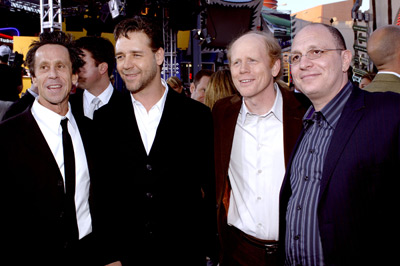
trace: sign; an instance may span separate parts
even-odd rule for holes
[[[353,30],[356,31],[368,32],[368,27],[365,26],[353,25]]]
[[[361,51],[367,53],[367,48],[363,46],[358,45],[354,45],[353,48],[356,50]]]

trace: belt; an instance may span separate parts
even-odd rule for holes
[[[261,249],[266,250],[267,255],[271,255],[277,253],[278,247],[278,241],[272,240],[263,240],[252,236],[245,233],[234,226],[228,226],[231,230],[231,231],[250,244],[255,247]]]

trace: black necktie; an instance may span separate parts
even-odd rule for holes
[[[65,212],[66,230],[66,234],[67,239],[71,241],[78,240],[79,234],[77,223],[75,201],[75,164],[74,151],[71,137],[68,131],[68,119],[66,118],[61,120],[62,132],[63,148],[64,158],[65,180],[65,186],[66,190],[65,199]]]

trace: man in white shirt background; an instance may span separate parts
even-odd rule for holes
[[[93,120],[94,112],[106,104],[119,93],[112,85],[111,80],[115,65],[115,56],[114,47],[110,40],[102,37],[92,36],[85,36],[78,39],[76,42],[77,47],[81,49],[83,53],[84,66],[80,68],[77,89],[75,93],[71,97],[70,101],[74,109],[74,113],[81,114]]]
[[[92,229],[92,218],[89,202],[90,176],[89,171],[89,159],[84,141],[84,124],[72,114],[68,100],[72,85],[78,81],[77,73],[82,64],[80,50],[75,47],[71,36],[59,31],[40,34],[40,40],[32,43],[26,59],[32,78],[33,84],[38,88],[39,94],[30,109],[0,124],[0,162],[3,180],[1,199],[3,214],[1,221],[2,239],[6,244],[3,249],[2,264],[12,265],[95,265]]]
[[[294,92],[277,85],[282,72],[281,67],[282,54],[280,46],[273,36],[259,31],[253,31],[244,34],[233,41],[228,50],[228,58],[233,81],[240,94],[228,97],[217,102],[213,107],[214,131],[218,229],[220,238],[221,248],[220,261],[221,265],[278,265],[277,247],[279,216],[279,194],[285,171],[285,167],[301,129],[303,115],[306,109],[294,96]]]

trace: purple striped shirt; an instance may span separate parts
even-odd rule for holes
[[[352,91],[352,86],[349,81],[342,90],[319,112],[315,112],[314,108],[311,106],[303,118],[304,131],[304,135],[299,145],[293,160],[290,170],[290,179],[292,194],[289,200],[286,216],[286,237],[285,241],[286,257],[285,265],[324,265],[324,261],[322,247],[318,225],[317,207],[324,162],[332,136],[343,109]]]

